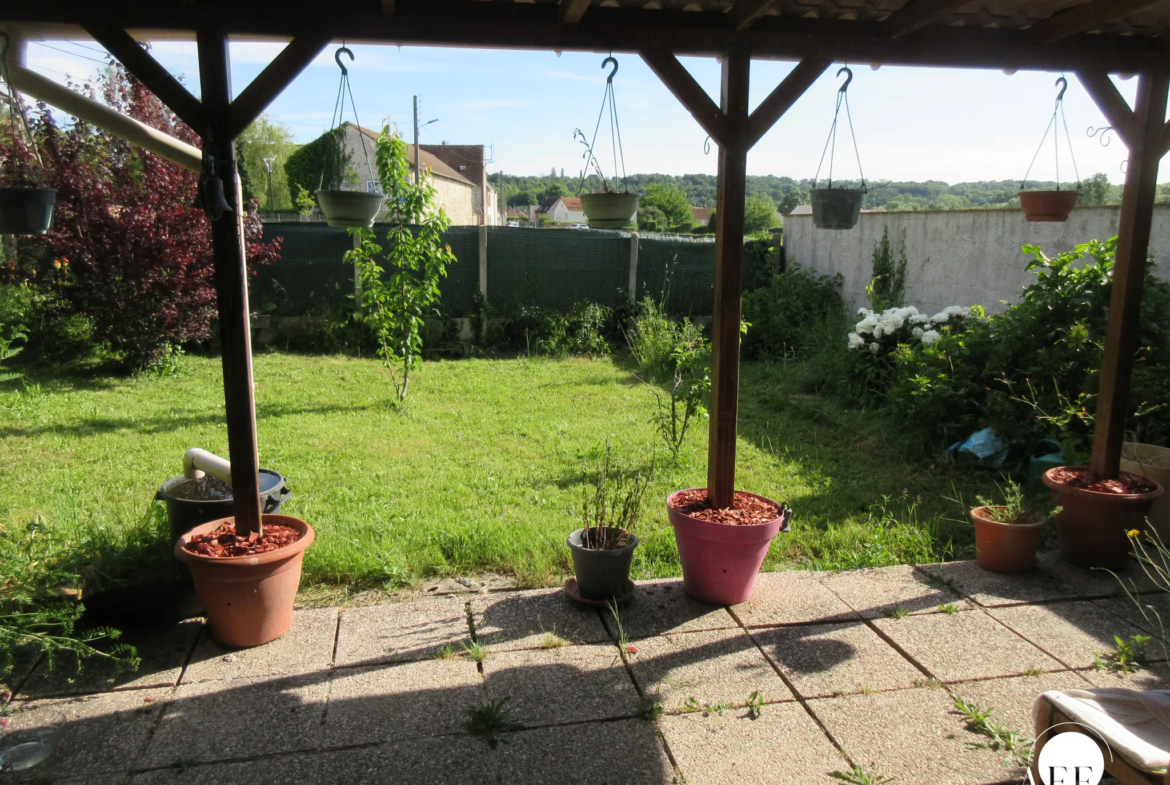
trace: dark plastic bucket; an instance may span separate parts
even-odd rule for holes
[[[626,547],[607,550],[595,550],[582,547],[582,528],[570,534],[567,541],[571,551],[579,592],[582,598],[589,600],[608,600],[620,597],[626,593],[634,551],[638,543],[637,537],[631,534],[631,541]]]
[[[168,491],[187,479],[183,475],[167,480],[156,495],[156,499],[166,503],[171,535],[172,547],[181,536],[200,524],[234,515],[234,500],[230,498],[210,501],[181,499],[170,495]],[[280,514],[282,504],[291,497],[291,492],[285,484],[285,478],[276,471],[261,468],[259,472],[259,484],[263,514]]]
[[[0,234],[25,235],[43,235],[51,228],[55,207],[56,189],[46,188],[10,187],[0,189]]]
[[[865,192],[859,189],[827,189],[812,189],[810,193],[814,224],[818,228],[825,229],[844,230],[851,229],[858,222],[862,200]]]

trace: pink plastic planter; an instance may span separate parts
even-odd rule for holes
[[[667,499],[669,519],[674,529],[682,566],[684,589],[692,598],[712,604],[729,605],[743,602],[751,597],[756,579],[772,540],[781,530],[787,531],[791,512],[783,506],[781,516],[764,524],[742,526],[714,523],[687,515],[673,508],[672,501],[679,491]]]

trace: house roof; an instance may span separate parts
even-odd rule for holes
[[[714,208],[710,207],[692,207],[692,213],[695,221],[703,224],[707,223]]]
[[[429,169],[434,176],[441,177],[474,186],[474,183],[447,164],[426,150],[424,146],[419,145],[419,164]],[[379,132],[360,126],[355,126],[368,137],[375,140],[378,138]],[[411,159],[411,167],[413,170],[414,152],[414,145],[407,144]]]
[[[553,196],[545,198],[537,208],[537,213],[546,213],[553,209],[558,202],[563,202],[567,210],[574,212],[583,212],[580,197]]]

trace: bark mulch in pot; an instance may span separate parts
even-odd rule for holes
[[[1146,477],[1128,472],[1120,472],[1118,479],[1103,480],[1088,469],[1075,469],[1063,467],[1052,472],[1050,476],[1053,481],[1064,486],[1100,493],[1123,495],[1132,495],[1150,493],[1158,487]]]
[[[291,527],[275,524],[267,524],[263,527],[264,535],[258,539],[255,534],[245,537],[236,535],[234,521],[228,521],[213,532],[197,535],[184,545],[184,549],[192,553],[205,556],[219,558],[255,555],[283,548],[297,541],[302,533]]]
[[[764,524],[774,520],[782,514],[780,508],[777,504],[744,492],[735,492],[732,506],[727,508],[712,509],[705,488],[680,492],[672,499],[672,507],[685,515],[711,522],[730,525],[755,525]]]

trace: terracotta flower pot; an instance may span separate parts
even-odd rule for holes
[[[1131,530],[1144,530],[1145,517],[1156,500],[1162,497],[1164,489],[1154,481],[1155,490],[1147,493],[1121,494],[1096,491],[1069,486],[1054,479],[1053,475],[1065,469],[1080,470],[1088,467],[1059,467],[1046,471],[1042,478],[1063,510],[1055,516],[1061,558],[1078,566],[1122,571],[1127,567],[1131,546],[1127,533]]]
[[[1065,222],[1079,199],[1079,191],[1022,191],[1018,193],[1027,222]]]
[[[752,594],[755,581],[772,541],[787,521],[787,514],[782,510],[780,516],[766,523],[751,525],[732,525],[712,522],[687,515],[674,507],[671,503],[681,490],[667,499],[668,516],[674,530],[682,567],[684,589],[688,595],[703,602],[721,605],[732,605],[746,601]],[[774,505],[771,500],[749,493]]]
[[[583,211],[586,215],[590,228],[599,228],[622,229],[634,222],[637,212],[640,197],[637,193],[618,192],[616,193],[605,193],[585,194],[580,197]]]
[[[316,195],[320,209],[327,219],[327,225],[334,227],[371,227],[381,208],[384,197],[382,194],[359,191],[329,190],[319,190]]]
[[[810,190],[810,197],[814,224],[817,228],[826,229],[845,230],[853,228],[858,221],[863,197],[865,192],[859,189],[824,188]]]
[[[1037,548],[1046,521],[1031,523],[1001,523],[990,518],[988,506],[971,509],[970,516],[975,529],[976,561],[980,567],[991,572],[1010,575],[1028,572],[1035,566]]]
[[[183,547],[196,535],[214,531],[229,518],[209,522],[196,527],[182,536],[175,547],[175,555],[189,566],[197,593],[207,612],[212,636],[221,644],[238,647],[256,646],[279,638],[289,629],[300,580],[304,550],[315,540],[314,530],[305,521],[285,515],[264,514],[262,523],[288,526],[303,533],[297,541],[283,548],[253,556],[215,558],[189,552]]]

